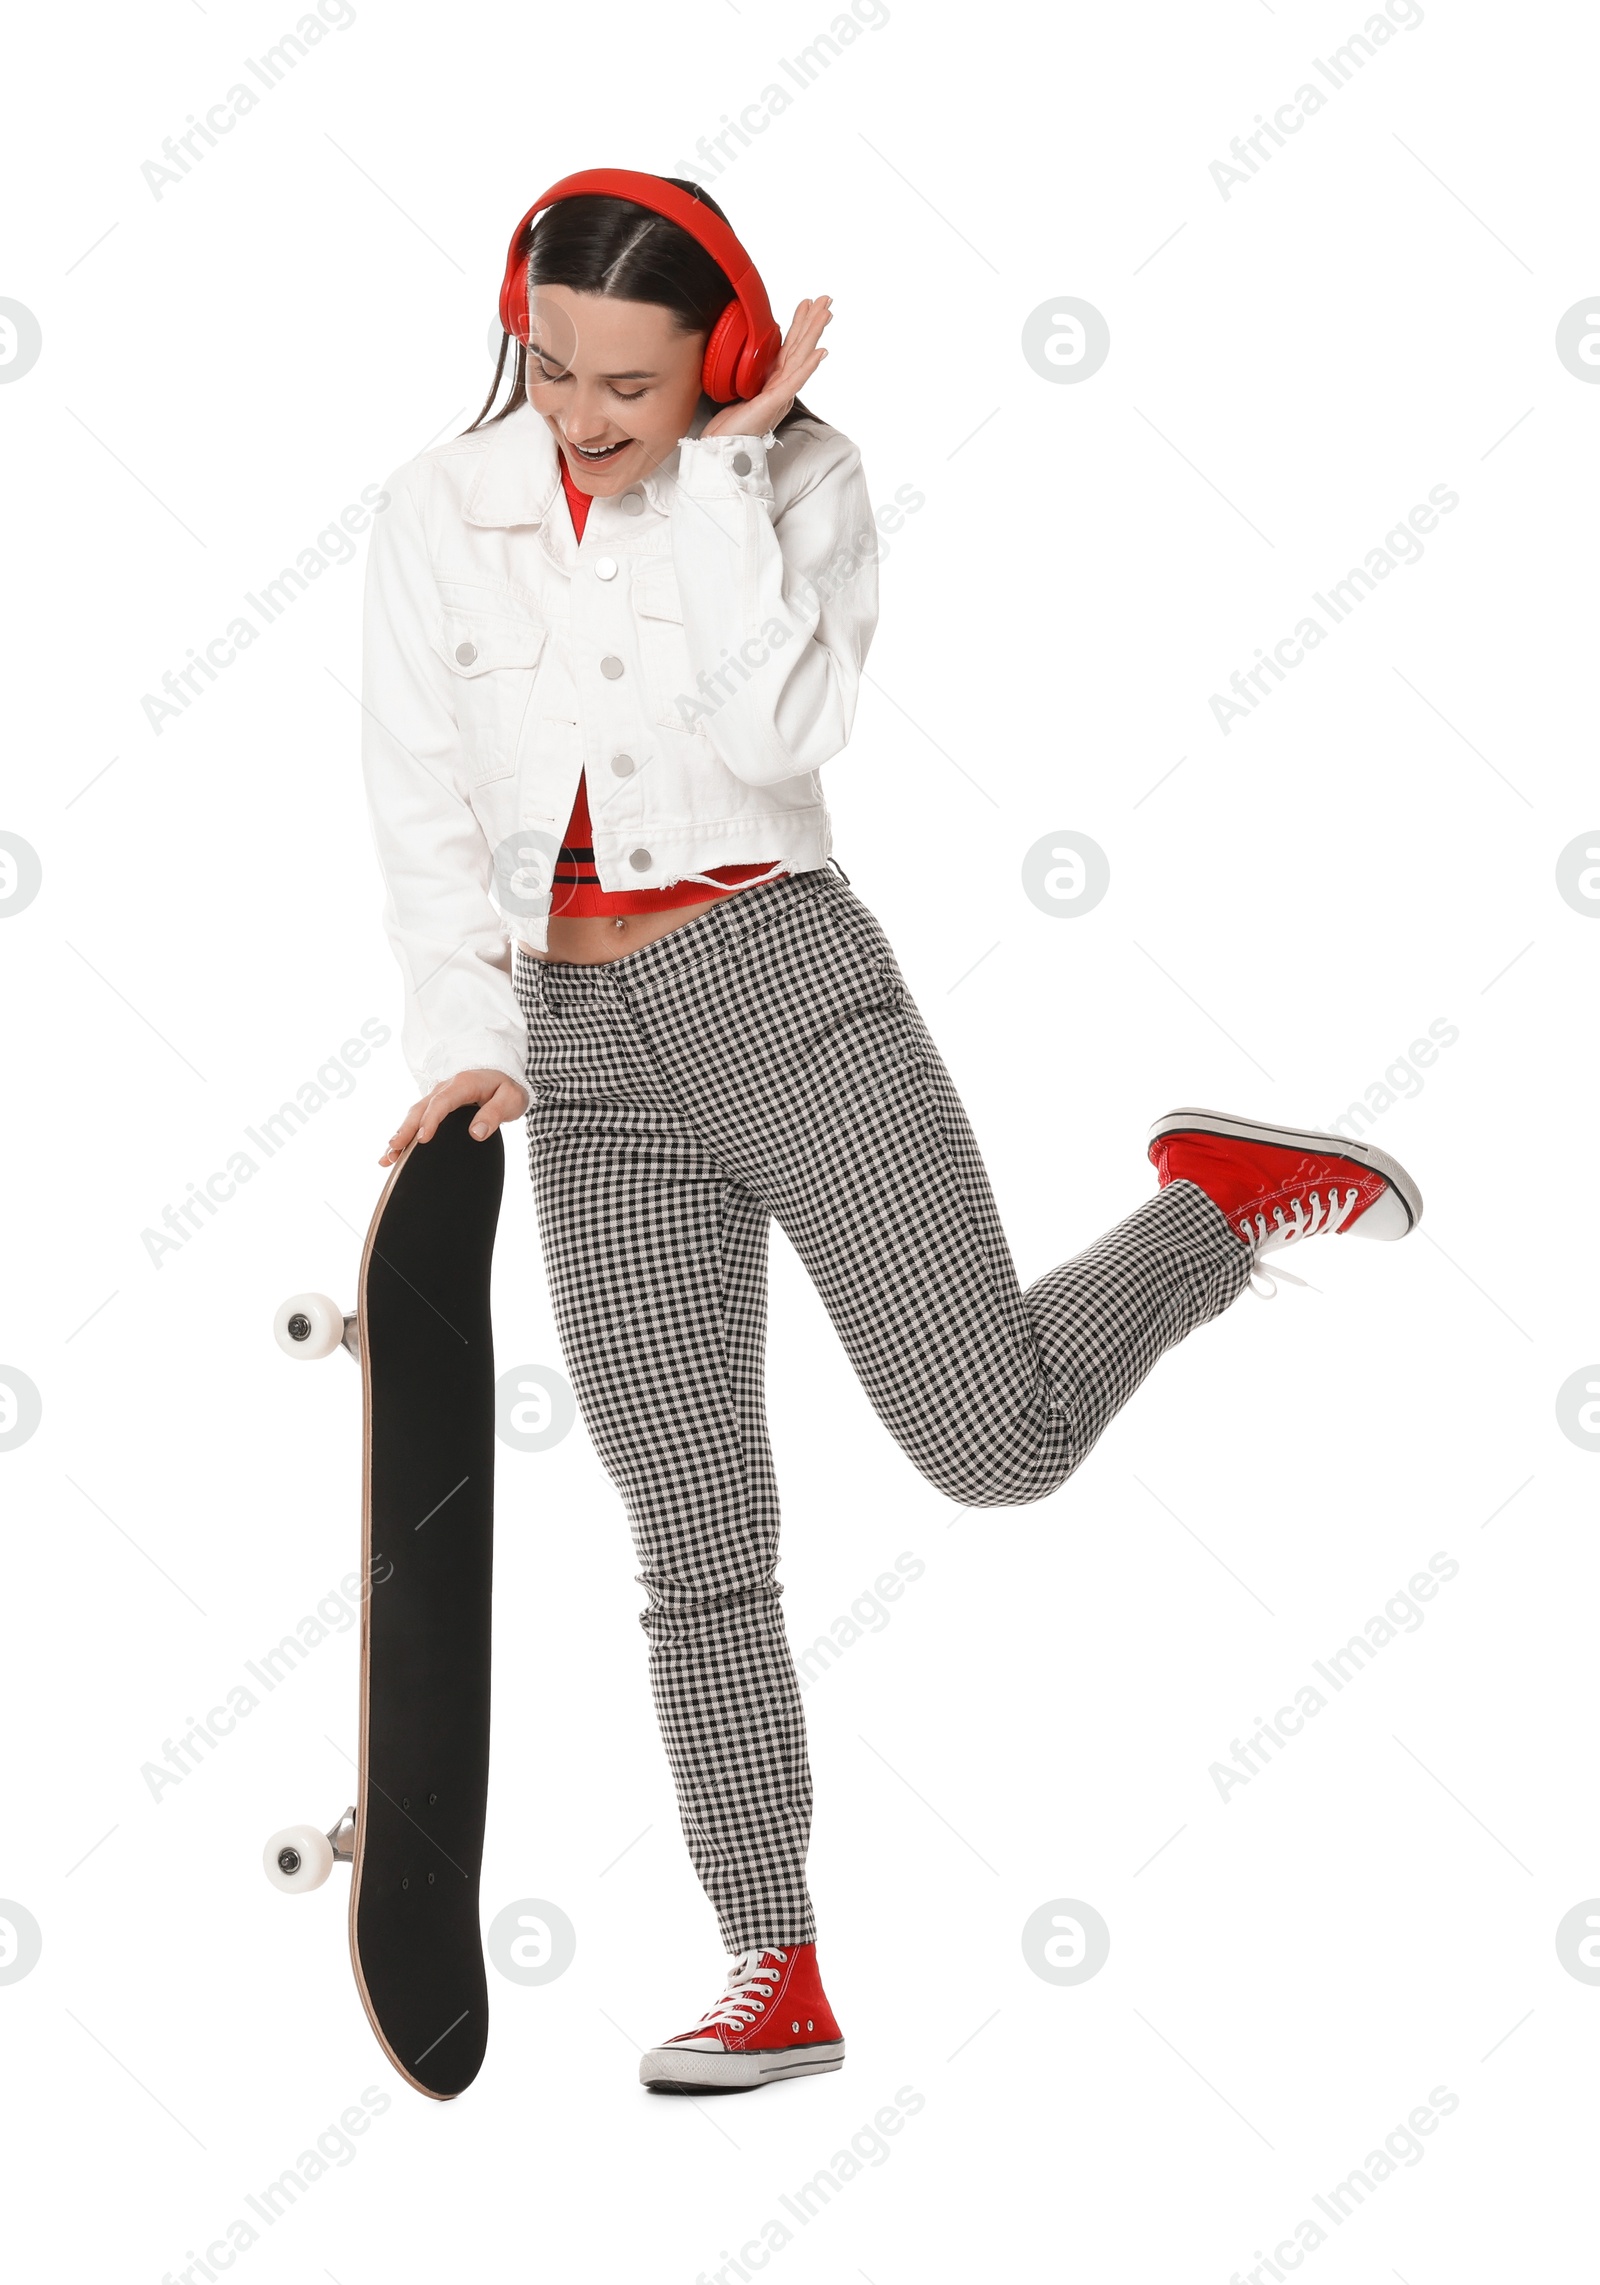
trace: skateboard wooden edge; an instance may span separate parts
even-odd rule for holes
[[[366,1983],[357,1938],[357,1916],[365,1851],[369,1740],[372,1531],[371,1494],[372,1462],[372,1401],[366,1301],[369,1264],[388,1199],[420,1138],[414,1136],[392,1168],[370,1218],[359,1269],[356,1306],[362,1390],[362,1597],[359,1666],[359,1712],[357,1814],[348,1917],[348,1939],[356,1987],[373,2033],[392,2067],[412,2088],[432,2100],[446,2103],[457,2098],[425,2085],[398,2056],[381,2026]]]

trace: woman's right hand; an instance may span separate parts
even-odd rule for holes
[[[468,1131],[475,1140],[485,1140],[502,1124],[523,1116],[529,1106],[528,1091],[503,1073],[492,1069],[462,1072],[435,1086],[426,1097],[410,1106],[378,1164],[392,1167],[415,1136],[425,1143],[431,1140],[445,1117],[465,1104],[481,1106]]]

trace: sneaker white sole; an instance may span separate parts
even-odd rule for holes
[[[1421,1221],[1423,1204],[1419,1186],[1397,1159],[1373,1146],[1334,1133],[1269,1123],[1190,1106],[1170,1111],[1152,1126],[1147,1141],[1152,1143],[1176,1131],[1194,1131],[1340,1157],[1379,1174],[1388,1186],[1389,1197],[1379,1199],[1351,1224],[1349,1234],[1383,1240],[1401,1239]],[[1391,1198],[1400,1211],[1389,1210]]]
[[[693,2094],[744,2091],[784,2079],[838,2070],[844,2061],[844,2041],[765,2053],[692,2050],[669,2046],[648,2051],[640,2061],[640,2080],[656,2092]]]

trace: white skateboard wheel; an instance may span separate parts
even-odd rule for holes
[[[273,1885],[290,1893],[303,1893],[319,1887],[327,1879],[334,1862],[333,1847],[327,1835],[312,1825],[295,1825],[274,1834],[266,1844],[263,1854],[264,1869]]]
[[[344,1332],[344,1314],[337,1303],[322,1293],[303,1293],[292,1296],[279,1307],[274,1320],[274,1336],[280,1348],[297,1359],[321,1359],[334,1353],[342,1343]]]

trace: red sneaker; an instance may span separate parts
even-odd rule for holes
[[[786,1947],[758,1947],[732,1960],[723,1996],[695,2028],[645,2053],[640,2064],[640,2081],[654,2091],[687,2094],[742,2091],[782,2079],[841,2069],[845,2045],[818,1976],[814,1943]]]
[[[1423,1201],[1416,1182],[1396,1160],[1372,1146],[1331,1133],[1272,1124],[1186,1106],[1168,1114],[1151,1128],[1148,1153],[1163,1188],[1179,1178],[1192,1181],[1211,1198],[1256,1257],[1294,1241],[1329,1231],[1385,1240],[1400,1239],[1420,1222]]]

